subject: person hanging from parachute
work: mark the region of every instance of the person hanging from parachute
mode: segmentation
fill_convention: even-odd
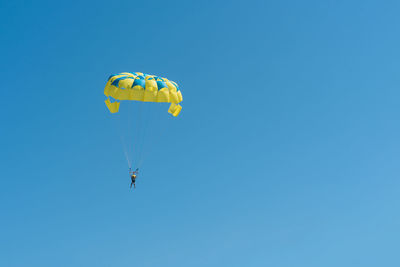
[[[130,170],[132,169],[130,167],[129,172],[131,179],[131,183],[130,187],[131,189],[133,184],[135,190],[136,186],[135,184],[138,173],[138,169],[139,171],[138,167],[135,171]]]
[[[118,113],[121,101],[165,103],[169,103],[170,105],[168,111],[172,116],[177,117],[180,113],[183,107],[179,104],[183,99],[182,94],[177,83],[168,79],[159,76],[136,72],[131,73],[127,72],[122,72],[122,73],[111,75],[108,80],[104,89],[104,93],[107,98],[105,103],[109,111],[113,114]],[[131,183],[130,188],[135,185],[138,173],[138,168],[133,172],[130,167],[129,172],[131,179]],[[131,166],[130,163],[129,156],[127,156],[128,165]]]

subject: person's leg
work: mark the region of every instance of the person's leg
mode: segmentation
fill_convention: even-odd
[[[130,188],[132,188],[133,181],[132,183],[131,181]]]

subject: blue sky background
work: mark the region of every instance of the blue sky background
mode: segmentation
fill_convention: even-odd
[[[399,1],[130,1],[46,1],[2,1],[0,5],[1,93],[0,160],[1,164],[0,209],[0,266],[272,266],[277,267],[400,266],[400,204],[400,121],[399,93],[400,79],[400,5]],[[113,121],[104,104],[103,89],[108,75],[124,71],[138,71],[164,76],[179,83],[184,96],[182,113],[176,120],[166,112],[168,105],[155,108],[156,117],[150,124],[146,141],[149,153],[142,167],[136,191],[130,191],[127,166]]]

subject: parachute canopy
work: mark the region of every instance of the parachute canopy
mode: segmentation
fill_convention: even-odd
[[[110,97],[116,100],[132,100],[146,102],[162,102],[171,103],[170,107],[168,111],[170,113],[174,116],[178,116],[182,108],[179,104],[182,100],[182,95],[179,89],[178,84],[165,78],[159,77],[158,76],[145,74],[138,72],[130,73],[125,72],[110,76],[104,89],[104,93],[108,98],[105,102],[111,113],[118,113],[120,102],[111,102]]]

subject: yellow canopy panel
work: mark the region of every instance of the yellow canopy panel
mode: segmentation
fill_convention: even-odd
[[[105,102],[111,113],[116,113],[119,109],[119,102],[111,102],[110,97],[116,100],[129,100],[147,102],[171,103],[170,107],[168,111],[171,114],[176,117],[180,112],[182,108],[179,104],[182,100],[182,95],[179,89],[178,84],[165,78],[159,77],[154,75],[150,75],[137,72],[131,73],[124,72],[122,73],[110,76],[104,89],[104,93],[108,98]]]

